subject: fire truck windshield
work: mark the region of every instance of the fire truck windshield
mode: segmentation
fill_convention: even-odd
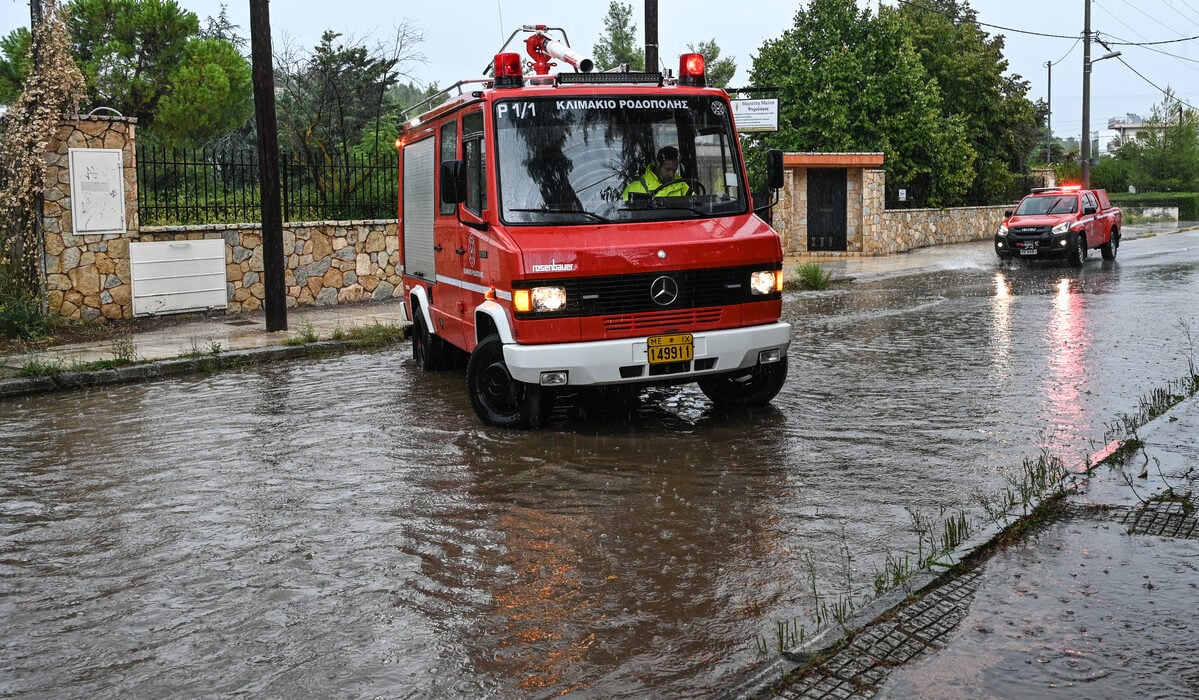
[[[503,100],[494,104],[501,213],[504,223],[520,225],[565,225],[725,216],[747,212],[748,198],[726,100],[709,96],[592,95],[585,97],[554,97]],[[675,169],[675,179],[668,179],[672,165]]]

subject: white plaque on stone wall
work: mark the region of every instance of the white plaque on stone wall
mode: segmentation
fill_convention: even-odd
[[[126,229],[123,163],[122,151],[118,149],[73,149],[69,150],[69,163],[73,233],[80,234],[124,233]]]

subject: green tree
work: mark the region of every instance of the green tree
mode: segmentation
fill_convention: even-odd
[[[111,107],[128,116],[137,118],[142,129],[154,124],[157,105],[170,88],[170,74],[185,57],[188,40],[198,35],[199,21],[195,14],[183,9],[173,0],[75,0],[68,6],[68,25],[75,54],[87,82],[89,100],[93,105]]]
[[[73,0],[69,6],[69,26],[75,55],[87,79],[89,102],[94,106],[112,107],[126,116],[136,117],[146,139],[176,146],[199,143],[241,126],[252,112],[252,89],[249,64],[236,48],[236,26],[229,23],[223,4],[219,19],[209,18],[208,28],[202,34],[197,16],[171,0]]]
[[[939,90],[944,115],[960,115],[968,140],[977,157],[967,197],[971,202],[1006,201],[1013,193],[1014,174],[1025,171],[1032,152],[1043,139],[1043,133],[1037,131],[1037,108],[1027,99],[1028,83],[1017,75],[1004,75],[1008,64],[1003,55],[1003,36],[991,37],[978,26],[976,13],[965,0],[914,0],[881,11],[880,20],[893,20],[899,23],[900,31],[910,39],[924,68]]]
[[[191,143],[201,143],[242,126],[254,113],[251,67],[229,42],[216,39],[194,39],[187,43],[184,57],[169,74],[171,92],[160,99],[155,116],[154,137],[167,145],[182,146]]]
[[[202,38],[213,39],[219,39],[227,42],[240,52],[244,51],[247,46],[247,40],[236,31],[241,27],[232,23],[228,16],[227,3],[221,3],[217,17],[209,16],[200,34]]]
[[[1153,106],[1151,116],[1146,122],[1147,128],[1143,135],[1122,145],[1117,156],[1128,163],[1128,182],[1141,191],[1199,191],[1199,116],[1194,109],[1186,109],[1168,88],[1161,102]]]
[[[976,154],[967,139],[964,120],[959,116],[945,116],[940,94],[899,23],[888,18],[875,19],[852,0],[813,0],[806,10],[798,10],[792,26],[780,37],[766,42],[755,59],[750,77],[752,84],[780,87],[780,132],[754,137],[754,148],[773,147],[791,151],[883,151],[890,189],[906,188],[916,203],[938,207],[959,201],[971,183]]]
[[[11,105],[16,100],[31,69],[31,34],[28,28],[21,27],[0,38],[0,85],[0,105]]]
[[[391,146],[398,108],[387,100],[402,76],[408,77],[409,66],[424,59],[416,48],[424,38],[419,32],[406,24],[398,28],[391,45],[369,48],[358,40],[343,40],[340,33],[325,31],[320,42],[311,52],[286,51],[277,65],[279,94],[278,103],[280,139],[307,172],[322,201],[339,201],[350,196],[372,173],[361,173],[362,181],[348,180],[339,168],[349,160],[352,152],[367,149],[376,154]]]
[[[611,0],[604,22],[604,32],[593,46],[593,59],[598,70],[608,70],[627,63],[630,70],[640,71],[645,69],[644,52],[638,48],[636,38],[637,27],[632,21],[633,6]]]
[[[722,88],[727,87],[735,74],[737,68],[735,60],[731,58],[720,58],[721,50],[714,38],[707,41],[701,42],[697,45],[687,44],[689,51],[701,53],[705,57],[707,85]]]

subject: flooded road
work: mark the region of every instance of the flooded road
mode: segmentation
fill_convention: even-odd
[[[955,246],[915,275],[874,274],[819,292],[789,293],[784,307],[794,330],[790,380],[770,409],[746,417],[715,414],[695,387],[651,391],[628,414],[580,400],[561,409],[546,432],[526,433],[483,428],[469,408],[461,372],[423,374],[410,363],[407,348],[199,377],[18,399],[0,405],[0,697],[255,695],[273,697],[549,697],[573,691],[584,697],[706,697],[758,660],[759,638],[772,642],[777,623],[812,617],[815,591],[867,593],[886,556],[915,550],[911,511],[937,516],[942,508],[981,513],[974,494],[1003,488],[1006,474],[1043,449],[1073,459],[1087,453],[1118,413],[1135,411],[1139,397],[1186,371],[1188,327],[1199,337],[1199,233],[1127,241],[1114,264],[1091,260],[1081,269],[1000,267],[988,245]]]

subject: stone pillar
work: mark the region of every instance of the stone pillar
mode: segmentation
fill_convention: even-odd
[[[131,318],[132,310],[129,241],[136,239],[138,228],[135,131],[136,118],[86,115],[71,115],[63,118],[46,154],[47,170],[43,209],[44,244],[42,262],[48,311],[67,318],[86,322],[101,319]],[[73,148],[101,148],[122,150],[126,230],[122,233],[78,235],[73,233],[69,163],[69,151]]]

